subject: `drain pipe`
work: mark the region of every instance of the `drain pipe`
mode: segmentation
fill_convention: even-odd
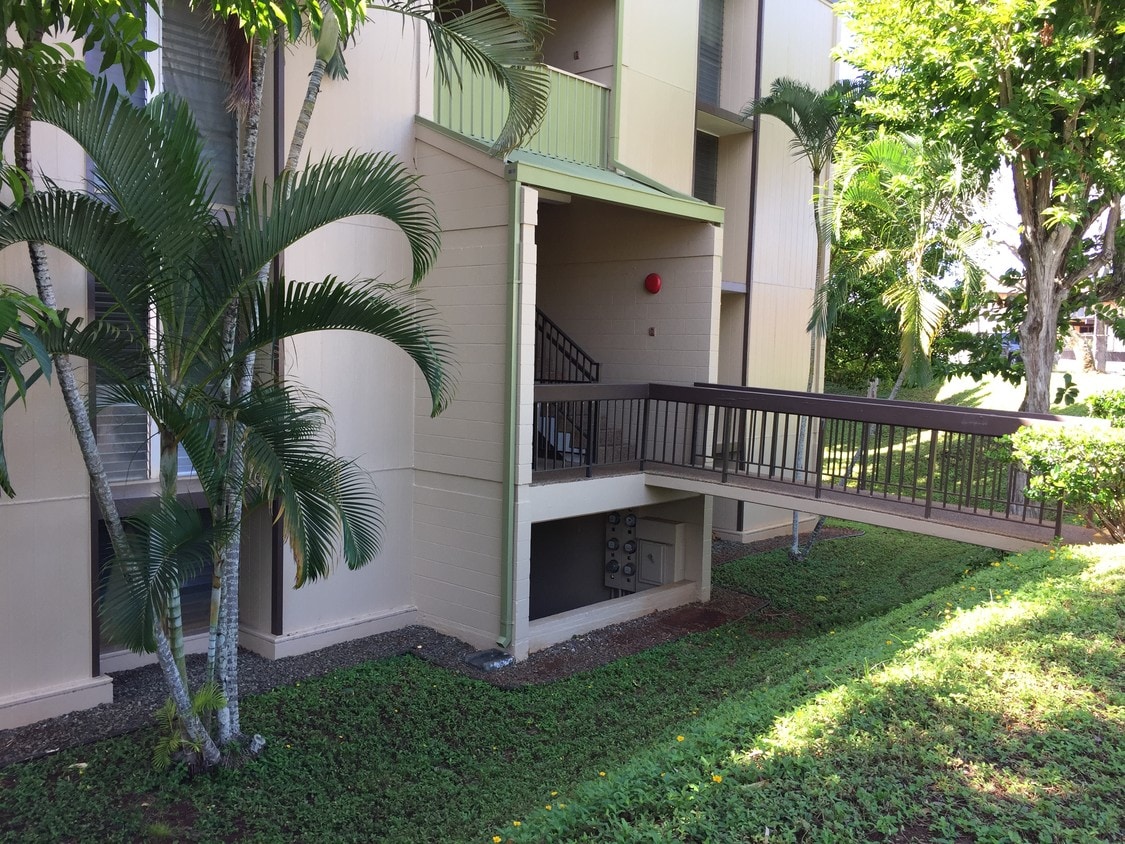
[[[749,199],[748,230],[743,327],[742,386],[749,386],[749,349],[752,303],[752,287],[759,172],[761,114],[756,114],[753,120],[751,158],[751,177]],[[754,100],[760,99],[762,88],[762,72],[763,60],[765,0],[758,0],[755,65]],[[738,504],[736,529],[740,534],[744,529],[746,503],[741,500]]]
[[[503,481],[503,524],[501,538],[500,609],[500,629],[496,642],[505,649],[513,643],[514,609],[513,605],[515,565],[515,503],[518,450],[517,435],[519,386],[521,252],[520,236],[522,213],[522,183],[513,179],[509,187],[510,235],[508,302],[508,356],[506,377],[508,417],[506,421],[504,449],[506,456]]]

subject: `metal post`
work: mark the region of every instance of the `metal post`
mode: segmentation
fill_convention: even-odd
[[[928,470],[926,484],[926,490],[925,509],[924,514],[925,518],[930,518],[932,513],[933,480],[935,467],[938,436],[938,430],[931,430],[931,438],[930,451],[928,461]]]
[[[732,432],[732,413],[730,408],[724,408],[723,438],[721,442],[722,456],[722,482],[727,482],[728,478],[728,465],[731,448],[730,443]]]
[[[592,477],[592,467],[596,459],[595,454],[598,447],[599,405],[595,399],[588,402],[589,410],[590,428],[587,445],[586,478]]]

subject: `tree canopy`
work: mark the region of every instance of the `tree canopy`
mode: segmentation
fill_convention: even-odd
[[[1025,410],[1046,411],[1058,312],[1070,291],[1096,277],[1112,260],[1115,232],[1125,175],[1125,5],[1094,0],[919,0],[908,5],[892,0],[845,0],[837,5],[857,38],[845,58],[872,78],[872,95],[862,107],[885,124],[951,142],[982,184],[1006,162],[1013,170],[1020,225],[1020,250],[1028,307],[1020,330],[1028,379]]]

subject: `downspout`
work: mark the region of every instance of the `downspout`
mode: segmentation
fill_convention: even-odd
[[[621,98],[624,14],[624,0],[617,0],[615,11],[615,31],[614,82],[611,93],[612,99],[612,124],[610,132],[609,157],[608,165],[611,170],[619,167],[620,130],[621,124]]]
[[[742,380],[743,386],[749,386],[749,348],[752,302],[752,285],[758,188],[760,148],[760,134],[761,114],[756,114],[752,125],[751,176],[749,203],[746,279],[746,290],[744,302]],[[754,92],[753,97],[755,102],[761,98],[762,55],[764,40],[764,16],[765,0],[758,0]]]
[[[284,634],[284,543],[278,502],[271,503],[271,598],[270,629],[272,635],[279,636]],[[283,45],[277,44],[273,52],[273,133],[272,156],[275,175],[280,175],[286,158],[284,143],[284,75],[285,69]],[[274,342],[272,352],[274,377],[280,382],[284,371],[283,360],[283,346],[281,342]],[[284,273],[284,253],[280,253],[274,258],[272,269],[273,283],[280,283]]]
[[[506,457],[503,482],[503,520],[501,540],[500,608],[500,631],[496,641],[501,647],[508,648],[513,642],[514,614],[513,602],[515,567],[515,504],[518,450],[517,438],[519,386],[521,249],[522,185],[517,179],[510,182],[509,201],[510,216],[508,306],[508,358],[506,372],[508,418],[506,419],[504,450]]]
[[[749,386],[749,350],[752,304],[752,286],[759,171],[761,114],[756,114],[753,121],[752,134],[751,167],[752,167],[749,200],[747,255],[743,324],[743,341],[742,382],[743,386]],[[764,36],[764,22],[765,0],[758,0],[755,65],[754,102],[761,98]],[[736,528],[740,533],[744,528],[745,502],[739,501]]]

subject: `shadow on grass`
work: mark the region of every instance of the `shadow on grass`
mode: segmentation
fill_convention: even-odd
[[[1016,574],[1016,562],[990,568],[972,579],[978,597],[956,609],[959,590],[942,590],[932,602],[919,601],[834,641],[835,661],[823,643],[813,645],[808,662],[795,650],[785,679],[734,698],[693,728],[683,742],[667,740],[603,782],[590,783],[566,817],[538,812],[514,838],[518,841],[585,840],[608,836],[620,841],[928,841],[1116,840],[1125,824],[1125,676],[1120,671],[1125,645],[1118,631],[1125,608],[1123,565],[1098,573],[1075,561],[1056,561]],[[1002,594],[998,600],[979,599],[984,590]],[[882,654],[876,641],[887,635]]]

